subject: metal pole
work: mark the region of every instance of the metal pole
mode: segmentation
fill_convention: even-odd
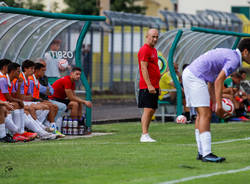
[[[133,69],[134,71],[133,65],[134,61],[133,60],[134,58],[133,57],[134,51],[133,53],[134,47],[133,49],[134,41],[134,27],[132,24],[131,29],[131,48],[130,63],[130,81],[133,81]]]
[[[143,26],[141,24],[140,29],[140,48],[143,44]]]
[[[76,50],[76,54],[75,58],[76,62],[76,66],[81,67],[81,50],[83,41],[86,35],[87,31],[89,28],[91,24],[91,22],[90,21],[86,21],[77,41]],[[92,99],[91,93],[91,89],[90,88],[86,77],[84,73],[82,71],[81,73],[81,80],[86,90],[86,100],[91,101]],[[87,107],[86,108],[86,125],[89,127],[91,127],[91,119],[92,109]]]
[[[102,92],[103,88],[103,77],[104,79],[103,72],[103,52],[104,48],[103,50],[104,40],[104,31],[102,27],[101,30],[101,48],[100,63],[100,89]]]
[[[89,79],[90,86],[92,89],[93,81],[93,69],[92,71],[93,65],[93,59],[92,61],[93,55],[93,42],[94,44],[93,39],[93,28],[91,28],[90,31],[90,42],[91,46],[90,55],[90,64]]]
[[[168,64],[170,71],[170,73],[176,87],[177,93],[177,116],[182,114],[182,89],[180,84],[176,76],[175,70],[174,69],[173,60],[174,53],[178,44],[179,41],[182,35],[183,31],[181,30],[180,29],[177,33],[177,34],[170,49],[168,60]]]
[[[123,81],[124,79],[124,26],[122,23],[121,28],[121,70],[120,77],[120,81]]]
[[[110,59],[110,75],[109,88],[111,89],[113,85],[114,65],[114,28],[112,25],[111,32],[111,44],[110,42],[111,46]]]

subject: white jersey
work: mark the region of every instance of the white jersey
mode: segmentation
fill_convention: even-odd
[[[44,56],[45,61],[47,66],[46,65],[46,70],[45,75],[48,77],[56,77],[60,78],[60,74],[58,66],[58,62],[59,62],[61,58],[56,57],[55,58],[51,52],[46,52]]]

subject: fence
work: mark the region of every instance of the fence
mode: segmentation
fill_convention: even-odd
[[[195,15],[162,11],[160,12],[163,18],[157,17],[153,17],[136,14],[108,11],[104,12],[108,21],[104,23],[97,22],[92,24],[83,43],[85,47],[82,54],[82,65],[89,82],[91,89],[99,91],[108,90],[113,90],[115,85],[125,83],[132,83],[135,77],[137,69],[137,53],[139,49],[143,44],[146,31],[150,28],[154,28],[158,29],[161,35],[170,30],[182,28],[189,28],[193,26],[240,32],[250,30],[246,28],[246,22],[243,22],[239,17],[234,14],[209,10],[200,11]],[[84,22],[63,22],[56,27],[56,29],[60,29],[60,34],[52,34],[53,29],[48,26],[54,24],[51,20],[46,20],[42,25],[40,30],[49,29],[48,34],[42,39],[48,39],[50,43],[55,38],[62,40],[60,51],[70,55],[74,55],[76,42],[82,26]],[[17,57],[14,45],[18,44],[11,44],[10,49],[0,53],[2,58],[8,58],[14,61],[20,62],[28,57],[25,53],[23,57]],[[39,56],[34,51],[29,57],[32,59],[36,57],[42,57],[48,50],[49,44],[42,46],[38,45],[38,49],[41,47],[46,48],[41,51],[39,49]],[[19,21],[24,24],[25,20],[27,24],[34,27],[36,22],[40,21],[30,22],[29,19],[23,20],[13,17],[11,20],[15,22]],[[29,39],[30,44],[35,38],[36,33],[38,34],[39,29],[35,28],[34,33]],[[2,24],[6,24],[4,20],[7,15],[3,13],[0,20],[0,31]],[[68,57],[66,58],[70,63],[75,64],[74,57]],[[0,45],[0,48],[7,44],[0,37],[1,42],[5,43]],[[85,89],[79,82],[78,89]],[[21,52],[26,53],[27,50],[22,49]],[[68,73],[62,73],[63,76]],[[14,32],[19,30],[13,30]]]

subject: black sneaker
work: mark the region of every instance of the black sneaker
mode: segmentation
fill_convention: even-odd
[[[14,143],[17,141],[13,140],[14,139],[10,136],[6,136],[2,138],[0,138],[0,142],[9,143]]]
[[[222,162],[226,160],[224,157],[218,157],[212,153],[208,154],[207,156],[203,157],[202,156],[202,161],[205,162]]]
[[[202,160],[202,155],[198,152],[196,159],[197,160]]]

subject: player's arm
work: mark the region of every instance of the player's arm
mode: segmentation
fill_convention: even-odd
[[[5,107],[9,110],[14,110],[14,108],[13,104],[10,103],[6,101],[1,101],[0,99],[0,105],[6,106]]]
[[[65,89],[66,96],[67,96],[70,101],[74,101],[85,104],[87,107],[91,107],[92,105],[93,104],[89,101],[84,100],[76,96],[73,90],[71,89]]]
[[[225,78],[226,80],[226,75],[223,69],[219,74],[214,83],[215,89],[215,98],[217,107],[216,108],[216,114],[220,117],[222,118],[228,115],[229,114],[225,114],[225,112],[222,107],[222,94],[224,83]]]
[[[148,72],[148,62],[142,61],[141,62],[141,67],[142,75],[143,77],[145,82],[146,82],[149,92],[150,93],[156,93],[156,91],[152,84],[151,83]]]
[[[23,101],[20,99],[12,97],[11,94],[7,93],[4,93],[4,95],[7,100],[7,101],[12,102],[17,102],[20,106],[22,109],[24,106]]]
[[[20,76],[20,79],[19,77],[17,81],[15,85],[14,83],[15,90],[16,89],[15,93],[13,93],[14,97],[14,98],[23,99],[23,94],[22,96],[23,92],[22,94],[22,89],[21,89],[23,84],[23,80]]]
[[[215,106],[216,102],[215,93],[214,83],[208,82],[208,89],[211,101],[212,101],[212,111],[215,111]]]
[[[210,96],[211,99],[214,104],[216,102],[215,95],[215,90],[214,83],[208,82],[208,89]]]

